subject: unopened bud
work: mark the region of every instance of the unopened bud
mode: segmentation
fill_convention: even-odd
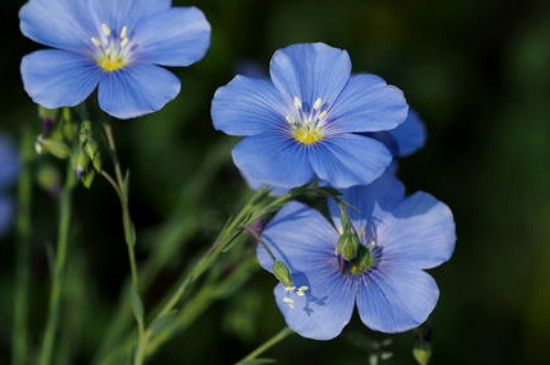
[[[91,122],[88,120],[86,120],[81,123],[79,135],[79,139],[81,144],[84,144],[88,142],[91,136]]]
[[[362,272],[363,272],[369,269],[373,266],[374,261],[372,253],[371,253],[370,249],[363,245],[361,245],[358,251],[358,253],[357,257],[355,261],[355,266]]]
[[[51,154],[56,157],[60,159],[65,159],[69,157],[71,153],[71,149],[63,142],[49,139],[46,139],[39,135],[35,144],[35,149],[37,153],[41,154],[45,152]]]
[[[84,186],[86,189],[90,189],[95,177],[95,172],[94,170],[90,170],[89,172],[85,174],[82,178],[82,182]]]
[[[89,164],[90,160],[86,153],[81,149],[79,149],[73,158],[73,170],[78,177],[80,178],[84,178]]]
[[[275,261],[274,265],[273,266],[273,271],[276,278],[286,287],[291,287],[293,286],[293,282],[292,280],[290,271],[287,265],[280,261]]]
[[[414,347],[413,348],[413,355],[416,361],[419,365],[427,365],[429,362],[431,358],[432,352],[431,345],[427,342],[421,341],[417,343],[416,343]]]
[[[349,261],[353,260],[357,255],[359,250],[360,244],[359,240],[357,236],[354,232],[348,231],[343,234],[339,239],[337,245],[337,254],[343,258],[344,260]]]
[[[61,188],[61,176],[59,172],[53,165],[48,164],[44,164],[39,167],[37,174],[37,181],[40,187],[53,196],[56,197],[59,195]]]
[[[98,145],[93,139],[92,139],[87,142],[85,146],[85,151],[87,155],[91,161],[93,166],[96,171],[101,171],[102,167],[102,163],[101,156]]]

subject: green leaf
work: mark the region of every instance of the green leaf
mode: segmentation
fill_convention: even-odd
[[[159,317],[155,318],[148,328],[148,332],[149,332],[153,335],[163,332],[166,329],[173,324],[178,314],[178,311],[174,310]]]
[[[140,321],[143,321],[144,315],[144,308],[143,303],[139,294],[136,288],[132,286],[130,290],[130,300],[133,313],[135,318]]]

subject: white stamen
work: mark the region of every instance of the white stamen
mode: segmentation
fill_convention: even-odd
[[[91,41],[96,47],[100,47],[102,43],[101,42],[98,38],[94,37],[93,38],[92,36]]]
[[[317,98],[315,102],[313,107],[315,111],[316,110],[320,110],[323,105],[323,100],[321,98]]]
[[[297,295],[300,296],[304,296],[306,291],[310,288],[307,286],[301,286],[296,292]]]
[[[126,26],[124,26],[121,31],[120,34],[120,38],[123,39],[123,40],[128,38],[128,27]]]
[[[297,97],[294,97],[294,105],[296,109],[302,109],[302,104],[303,106],[301,99]]]
[[[287,297],[284,297],[283,300],[284,303],[287,304],[292,310],[294,307],[294,302],[291,298]]]
[[[121,47],[124,48],[129,44],[129,40],[128,38],[124,38],[120,43]]]
[[[284,290],[288,292],[293,292],[296,288],[295,286],[286,286],[285,285]]]
[[[328,111],[324,110],[326,111],[324,111],[319,114],[319,120],[322,120],[326,118],[328,114]]]
[[[296,120],[295,118],[291,116],[287,116],[286,119],[286,121],[290,124],[295,124]]]
[[[101,29],[103,33],[106,37],[109,37],[111,34],[111,30],[107,24],[103,23],[102,25],[101,23]]]

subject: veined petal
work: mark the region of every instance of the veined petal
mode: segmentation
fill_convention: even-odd
[[[188,66],[202,59],[210,46],[211,26],[200,9],[193,7],[172,8],[149,18],[138,25],[135,30],[135,41],[139,48],[139,58],[141,62],[147,62],[167,66]]]
[[[212,116],[215,128],[231,135],[244,136],[253,135],[268,131],[279,130],[287,123],[284,119],[284,114],[281,108],[283,104],[280,94],[270,81],[258,79],[254,79],[242,76],[236,76],[228,85],[221,87],[217,90],[212,103]]]
[[[138,25],[141,20],[145,20],[145,18],[153,16],[157,13],[170,9],[171,5],[171,0],[94,0],[89,1],[92,15],[98,31],[100,31],[101,24],[106,24],[114,31],[119,32],[125,26],[133,32],[135,25]]]
[[[340,198],[351,205],[347,212],[353,224],[358,232],[361,228],[374,229],[371,225],[377,223],[380,217],[395,207],[398,203],[402,201],[405,195],[405,188],[402,182],[396,177],[394,172],[387,170],[382,176],[370,184],[357,186],[342,191],[343,195]],[[332,217],[333,221],[338,229],[342,227],[339,207],[333,200],[329,200],[329,210]]]
[[[19,169],[19,160],[17,151],[15,146],[7,136],[0,134],[0,190],[2,190],[13,184],[16,180]]]
[[[382,264],[390,266],[399,266],[405,264],[424,269],[432,268],[450,259],[455,248],[456,234],[452,212],[445,204],[439,201],[429,194],[420,192],[413,195],[404,200],[389,213],[381,217],[377,229],[377,242],[382,248]]]
[[[251,177],[246,175],[245,171],[241,171],[241,174],[243,178],[249,187],[254,190],[258,190],[262,188],[265,184]],[[282,188],[271,185],[267,185],[271,188],[270,195],[270,196],[274,196],[276,197],[281,196],[287,193],[290,190],[287,188]]]
[[[21,31],[27,37],[39,43],[52,47],[81,52],[91,47],[90,39],[94,36],[95,26],[92,17],[89,16],[90,12],[89,1],[61,0],[30,0],[21,9],[19,14]]]
[[[345,50],[334,48],[322,43],[300,44],[290,46],[276,52],[271,60],[270,69],[271,77],[276,87],[286,98],[288,102],[293,103],[294,98],[298,97],[300,101],[312,107],[318,98],[325,104],[331,105],[336,99],[349,81],[351,73],[351,59]]]
[[[357,185],[369,184],[382,175],[385,170],[390,164],[392,160],[392,156],[388,149],[381,143],[371,138],[367,137],[350,134],[327,135],[321,142],[314,145],[310,154],[311,163],[316,174],[322,180],[337,188],[346,188]]]
[[[358,282],[349,276],[345,277],[330,270],[320,270],[301,273],[293,276],[293,281],[297,288],[305,286],[307,289],[304,296],[300,296],[293,292],[288,293],[282,283],[276,286],[274,293],[277,304],[288,326],[302,337],[318,340],[330,340],[338,336],[351,319],[357,293],[357,286]],[[289,298],[293,301],[292,308],[284,299]]]
[[[283,131],[278,132],[268,132],[248,137],[239,143],[233,150],[233,159],[237,167],[241,170],[248,176],[262,183],[276,186],[284,188],[290,188],[300,186],[310,182],[313,177],[313,171],[308,156],[308,152],[306,147],[289,138]]]
[[[0,195],[0,239],[6,234],[13,222],[14,209],[14,205],[13,200],[8,197]]]
[[[173,99],[179,94],[181,87],[180,80],[170,72],[158,66],[152,65],[134,64],[123,69],[114,72],[108,73],[104,80],[99,84],[99,102],[100,106],[104,111],[113,116],[120,119],[127,119],[137,117],[160,110],[166,104]]]
[[[262,238],[270,248],[277,260],[282,261],[294,272],[311,271],[328,264],[333,260],[336,261],[335,246],[338,239],[338,235],[335,229],[321,213],[301,203],[291,202],[284,206],[276,215],[264,230]],[[272,272],[273,261],[261,245],[257,249],[258,259],[263,268]]]
[[[404,123],[400,125],[396,128],[388,131],[367,133],[364,134],[378,140],[385,144],[394,156],[404,157],[412,154],[424,146],[427,136],[424,124],[417,113],[414,110],[410,109],[408,115]]]
[[[437,304],[439,293],[437,285],[430,275],[421,270],[404,266],[372,270],[363,276],[358,286],[357,306],[361,319],[366,326],[373,330],[388,333],[394,333],[403,332],[419,326],[426,320]]]
[[[383,131],[393,129],[405,121],[408,111],[408,106],[402,92],[398,88],[388,85],[384,80],[377,76],[369,74],[361,74],[351,77],[349,82],[333,105],[330,112],[331,122],[331,127],[343,133]]]
[[[61,50],[42,50],[30,54],[24,57],[21,64],[21,71],[25,90],[36,103],[51,109],[62,107],[73,107],[84,101],[94,90],[103,76],[103,72],[99,68],[91,59],[79,54]]]

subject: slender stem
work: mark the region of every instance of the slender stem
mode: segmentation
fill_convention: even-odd
[[[244,358],[237,363],[236,365],[244,364],[248,361],[253,360],[275,345],[280,342],[293,333],[293,331],[287,327],[286,327],[270,339],[261,345],[256,349]]]
[[[74,174],[70,168],[70,163],[68,166],[66,181],[60,196],[60,205],[59,226],[57,246],[55,257],[49,303],[49,311],[40,354],[39,365],[49,365],[51,362],[56,334],[59,323],[60,306],[66,263],[71,212],[72,194],[74,187]]]
[[[254,238],[255,241],[265,249],[268,255],[274,263],[275,262],[278,261],[277,260],[271,249],[269,247],[263,240],[257,232],[253,230],[250,226],[241,226],[241,228]]]
[[[30,267],[31,239],[31,214],[32,192],[32,176],[30,163],[32,158],[32,134],[28,128],[24,132],[20,152],[21,168],[18,185],[18,203],[17,228],[16,263],[16,290],[14,298],[14,315],[13,338],[12,344],[13,350],[12,365],[24,365],[27,354],[28,341],[27,336],[28,308],[28,298]]]
[[[115,170],[116,182],[106,173],[101,173],[113,187],[119,197],[122,209],[124,232],[131,272],[132,284],[133,289],[139,300],[139,277],[135,253],[136,237],[134,227],[129,210],[129,206],[126,185],[122,172],[121,165],[118,156],[113,130],[109,123],[104,123],[103,125],[113,164]],[[143,364],[145,356],[145,351],[149,337],[145,327],[143,316],[134,313],[138,329],[138,333],[139,337],[134,359],[134,365],[139,365]]]

